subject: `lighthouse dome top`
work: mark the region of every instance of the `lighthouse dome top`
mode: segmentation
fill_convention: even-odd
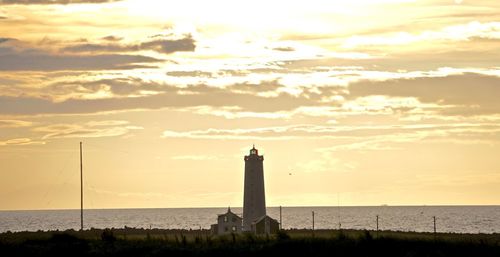
[[[255,147],[255,146],[254,144],[252,149],[250,149],[250,155],[258,155],[258,151]]]
[[[263,161],[264,159],[264,157],[258,154],[258,149],[255,148],[255,144],[249,152],[249,155],[244,156],[244,160],[247,161]]]

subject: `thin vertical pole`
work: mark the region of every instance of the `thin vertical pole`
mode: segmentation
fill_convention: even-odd
[[[434,234],[436,237],[436,216],[433,216],[433,222]]]
[[[312,234],[314,238],[315,223],[315,213],[316,212],[312,211]]]
[[[340,206],[340,202],[339,193],[337,193],[338,209],[338,220],[339,230],[341,230],[341,221]]]
[[[80,142],[80,171],[81,189],[81,214],[80,212],[81,220],[81,229],[83,232],[83,166],[82,149],[82,142]]]
[[[376,228],[377,236],[378,238],[379,224],[379,215],[376,215]]]
[[[282,230],[282,206],[279,207],[279,212],[280,214],[279,213],[280,217],[280,230]]]

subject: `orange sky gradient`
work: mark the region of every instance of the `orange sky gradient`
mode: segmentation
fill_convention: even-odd
[[[153,208],[242,206],[244,157],[253,143],[265,157],[264,169],[267,206],[407,205],[500,205],[500,2],[495,0],[394,0],[372,1],[365,0],[253,1],[197,1],[125,0],[121,1],[3,0],[0,7],[0,210],[79,208],[79,142],[83,140],[85,177],[85,208]]]

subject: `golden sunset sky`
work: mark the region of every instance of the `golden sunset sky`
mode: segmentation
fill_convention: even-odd
[[[264,157],[267,206],[405,205],[468,204],[500,205],[500,0],[382,0],[235,1],[231,0],[195,1],[130,0],[116,1],[94,0],[0,0],[0,210],[79,208],[79,141],[84,145],[85,208],[152,208],[242,206],[244,158],[254,143]]]

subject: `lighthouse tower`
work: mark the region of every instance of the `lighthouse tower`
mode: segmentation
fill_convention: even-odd
[[[249,155],[244,157],[245,163],[244,193],[243,218],[243,231],[251,231],[252,222],[254,222],[258,219],[266,215],[265,192],[264,186],[263,165],[263,156],[258,156],[258,151],[253,145]]]

